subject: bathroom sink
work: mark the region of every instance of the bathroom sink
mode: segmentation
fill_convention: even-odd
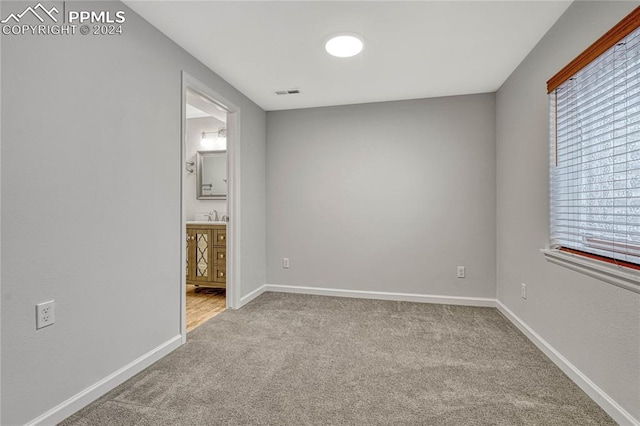
[[[186,224],[199,224],[218,225],[227,225],[227,222],[223,221],[186,221]]]

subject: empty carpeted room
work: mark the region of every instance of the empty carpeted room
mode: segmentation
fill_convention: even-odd
[[[528,425],[640,425],[640,32],[640,1],[5,1],[0,4],[0,424],[5,425]],[[187,332],[187,290],[206,296],[202,288],[217,292],[220,306]],[[205,172],[206,155],[223,159],[211,184]],[[208,199],[203,190],[224,189]]]

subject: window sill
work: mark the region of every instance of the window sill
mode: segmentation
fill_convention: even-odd
[[[601,280],[636,293],[640,293],[640,271],[635,271],[631,269],[612,265],[608,263],[553,249],[540,249],[547,261],[573,270]]]

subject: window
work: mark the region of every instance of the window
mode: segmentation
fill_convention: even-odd
[[[638,8],[547,82],[550,101],[551,157],[550,177],[551,185],[551,247],[640,270],[640,27],[640,8]]]

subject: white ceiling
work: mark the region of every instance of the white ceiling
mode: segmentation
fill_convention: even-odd
[[[210,117],[210,115],[204,112],[197,108],[196,108],[189,104],[186,104],[186,119]]]
[[[264,109],[276,110],[490,92],[496,91],[571,3],[567,1],[345,1],[144,1],[126,0],[127,5]],[[364,38],[364,51],[356,57],[343,59],[331,57],[323,49],[327,37],[337,32],[356,32]],[[275,90],[299,88],[302,94],[277,96]]]
[[[226,121],[226,111],[215,105],[215,103],[202,95],[191,90],[187,90],[186,97],[186,118],[188,119],[193,118],[212,117],[224,124]]]

